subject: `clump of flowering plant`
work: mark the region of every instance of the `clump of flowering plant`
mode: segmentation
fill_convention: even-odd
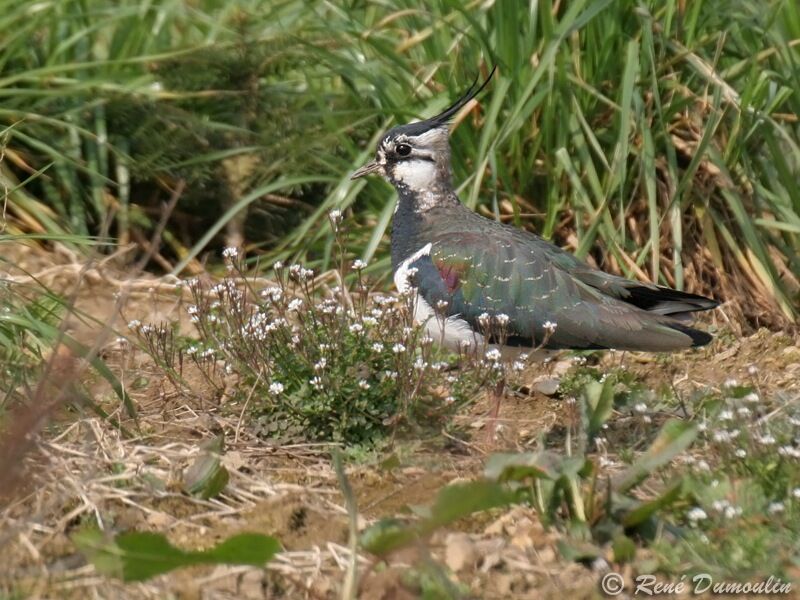
[[[224,372],[239,375],[241,395],[250,397],[258,430],[265,436],[289,439],[338,441],[353,444],[370,443],[390,432],[442,426],[453,412],[496,376],[492,361],[478,360],[455,375],[458,364],[469,358],[465,352],[458,356],[444,354],[422,328],[412,322],[414,291],[400,297],[369,292],[363,273],[367,265],[361,259],[349,262],[340,259],[338,273],[319,275],[301,265],[274,264],[274,275],[268,283],[246,274],[240,253],[229,249],[223,255],[228,265],[228,276],[211,288],[196,280],[190,283],[194,303],[188,310],[199,335],[198,352],[224,362]],[[342,235],[340,219],[332,218],[335,234]],[[339,285],[328,285],[332,277]]]

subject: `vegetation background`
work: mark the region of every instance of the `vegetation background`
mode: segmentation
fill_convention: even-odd
[[[229,525],[279,534],[284,551],[264,579],[290,595],[354,597],[356,570],[372,559],[360,591],[413,586],[431,598],[467,596],[451,574],[469,571],[473,594],[506,580],[485,573],[505,563],[508,589],[558,597],[567,589],[595,590],[600,566],[625,574],[711,572],[720,577],[797,576],[800,503],[800,346],[795,339],[800,293],[800,6],[795,0],[612,0],[470,1],[264,0],[0,0],[0,464],[21,466],[26,455],[72,461],[25,478],[0,469],[0,491],[20,487],[37,500],[33,516],[9,502],[0,516],[11,525],[0,546],[14,539],[13,583],[0,579],[0,596],[25,597],[50,576],[61,588],[160,597],[189,583],[179,579],[116,589],[89,567],[130,580],[153,577],[153,566],[222,563],[262,565],[277,553],[278,541],[239,538],[225,546]],[[236,348],[251,377],[234,386],[215,368],[221,327],[246,323],[236,293],[192,322],[209,323],[202,349],[173,334],[194,312],[169,325],[103,328],[104,317],[125,312],[119,289],[132,289],[138,306],[162,317],[167,295],[180,307],[188,288],[211,307],[203,282],[258,267],[268,278],[282,278],[279,309],[288,314],[291,294],[334,324],[347,364],[331,389],[346,390],[333,412],[353,394],[388,423],[398,410],[387,389],[414,396],[417,359],[441,365],[432,348],[409,343],[406,322],[392,312],[392,344],[365,346],[361,330],[316,303],[320,289],[351,286],[359,320],[376,308],[368,293],[390,290],[387,237],[396,199],[385,181],[348,179],[371,156],[381,133],[395,124],[433,115],[495,65],[499,68],[487,90],[456,117],[452,135],[454,170],[463,202],[485,215],[534,231],[606,270],[715,297],[724,303],[715,314],[716,345],[680,358],[658,357],[645,367],[581,356],[560,385],[562,401],[544,400],[507,420],[531,424],[513,443],[523,454],[490,457],[447,430],[434,450],[350,447],[352,490],[341,465],[312,444],[279,448],[268,467],[258,460],[264,438],[275,433],[274,414],[296,414],[319,394],[301,384],[316,378],[318,338],[303,338],[302,369],[288,360],[282,381],[263,380],[259,369],[274,359],[271,345]],[[468,537],[449,538],[442,555],[419,548],[413,582],[382,579],[390,552],[477,512]],[[475,421],[472,380],[465,376],[455,400],[445,384],[456,378],[441,366],[425,388],[435,406],[446,396],[463,419]],[[184,547],[209,548],[208,530],[221,546],[194,552],[175,550],[164,539],[71,531],[89,522],[113,531],[166,530]],[[332,423],[325,405],[317,430],[372,441],[385,433],[386,424]],[[389,366],[401,355],[408,377],[371,384],[361,366],[372,351]],[[315,268],[314,285],[266,268],[276,260]],[[245,417],[252,395],[272,409],[263,428]],[[222,430],[234,437],[224,458],[221,441],[198,448],[195,433],[210,439]],[[534,541],[519,554],[488,544],[521,536]],[[190,355],[202,391],[188,391],[182,370]],[[400,508],[419,517],[412,525],[380,521]],[[451,478],[484,473],[467,488],[442,487]],[[357,545],[361,517],[380,526]],[[102,312],[85,303],[86,287],[106,301]],[[328,222],[333,208],[345,212],[342,230]],[[475,572],[451,557],[470,550]],[[325,591],[301,584],[328,575]],[[350,535],[333,529],[346,511]],[[312,500],[288,501],[299,485]],[[32,433],[56,417],[37,443]],[[328,535],[327,550],[307,550]],[[226,263],[222,249],[243,249]],[[367,265],[343,275],[355,258]],[[341,488],[345,503],[330,507]],[[367,476],[351,464],[374,467]],[[281,324],[291,338],[292,317]]]
[[[495,63],[500,71],[477,105],[463,115],[452,136],[456,177],[467,205],[534,230],[613,271],[713,295],[727,301],[732,321],[783,326],[795,318],[797,312],[800,218],[798,107],[800,7],[786,0],[706,2],[547,1],[530,3],[438,1],[425,10],[410,2],[189,1],[105,2],[100,0],[2,1],[0,80],[5,234],[94,236],[94,250],[110,254],[117,246],[146,239],[175,180],[185,180],[186,189],[168,223],[158,268],[181,274],[227,242],[247,241],[248,252],[305,259],[325,269],[329,264],[333,238],[322,224],[330,208],[350,208],[358,226],[348,239],[349,252],[373,263],[374,274],[386,272],[386,234],[393,208],[393,193],[382,181],[350,182],[347,176],[370,155],[379,132],[393,124],[431,115]]]

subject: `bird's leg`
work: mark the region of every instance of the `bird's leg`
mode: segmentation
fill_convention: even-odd
[[[493,404],[490,412],[487,430],[487,443],[492,444],[494,440],[497,426],[497,421],[499,414],[500,404],[503,397],[506,383],[506,377],[504,373],[498,381],[495,386],[492,393]]]

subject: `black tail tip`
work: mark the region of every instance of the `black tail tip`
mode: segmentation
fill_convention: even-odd
[[[670,327],[690,337],[692,341],[691,347],[701,347],[710,343],[715,338],[710,333],[677,323],[670,324]]]

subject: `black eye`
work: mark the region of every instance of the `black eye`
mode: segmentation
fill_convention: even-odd
[[[412,149],[410,145],[401,143],[397,145],[395,149],[396,153],[400,156],[407,156],[411,154]]]

